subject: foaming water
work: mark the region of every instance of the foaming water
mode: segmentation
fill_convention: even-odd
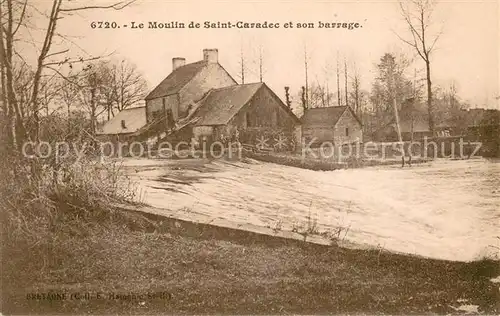
[[[481,159],[456,161],[444,160],[406,168],[391,166],[321,172],[265,163],[224,162],[220,161],[207,162],[191,161],[182,162],[162,161],[159,166],[157,161],[153,168],[140,169],[141,161],[126,160],[126,166],[140,166],[129,173],[138,180],[141,191],[145,193],[145,202],[155,207],[172,210],[185,209],[192,210],[193,222],[200,213],[206,218],[222,218],[235,223],[250,223],[257,226],[274,227],[278,223],[284,231],[307,225],[311,220],[317,223],[319,232],[336,232],[339,228],[346,233],[346,240],[354,243],[381,247],[389,250],[443,259],[465,261],[497,256],[500,243],[500,162]]]

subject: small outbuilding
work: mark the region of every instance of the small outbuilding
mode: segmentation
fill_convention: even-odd
[[[322,143],[329,142],[338,145],[358,142],[362,142],[363,137],[362,124],[360,120],[354,112],[349,106],[337,106],[333,107],[326,107],[307,109],[301,118],[302,128],[302,136],[307,144],[311,143],[318,146]]]
[[[138,107],[128,108],[121,111],[115,116],[110,120],[104,124],[101,130],[97,131],[97,135],[101,138],[106,138],[110,140],[117,140],[122,141],[127,139],[132,136],[146,124],[146,109],[143,105],[143,107]]]

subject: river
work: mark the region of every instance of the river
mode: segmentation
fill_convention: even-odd
[[[182,213],[193,221],[222,220],[242,227],[246,224],[289,231],[316,223],[317,232],[341,232],[340,237],[353,244],[379,247],[387,250],[443,259],[465,261],[497,256],[500,245],[500,161],[481,159],[467,160],[439,160],[411,167],[389,166],[330,171],[315,171],[255,161],[237,162],[188,160],[182,161],[164,160],[126,159],[123,163],[129,176],[137,183],[144,202],[169,214]]]

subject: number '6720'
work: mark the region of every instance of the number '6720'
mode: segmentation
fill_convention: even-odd
[[[90,23],[90,25],[92,29],[101,28],[108,29],[115,28],[119,28],[118,24],[116,22],[100,21],[94,22],[96,21]]]

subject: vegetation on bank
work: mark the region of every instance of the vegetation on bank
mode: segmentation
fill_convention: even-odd
[[[324,246],[202,224],[198,224],[142,213],[109,209],[81,218],[61,211],[57,221],[48,227],[28,223],[38,239],[26,235],[4,236],[3,246],[2,312],[6,314],[53,314],[86,313],[90,314],[231,313],[283,314],[290,313],[458,313],[457,309],[464,304],[477,305],[480,312],[491,314],[498,313],[498,286],[488,280],[498,274],[498,262],[486,261],[467,263],[442,261],[388,253],[380,250],[349,250],[333,246]],[[52,293],[53,299],[33,298],[37,294]],[[61,299],[61,293],[67,293],[67,299]],[[76,293],[81,296],[77,299],[70,297]]]
[[[327,171],[350,168],[359,168],[372,166],[389,165],[401,165],[402,161],[401,158],[397,159],[396,158],[388,159],[366,159],[354,157],[349,157],[340,161],[334,158],[324,159],[307,157],[302,157],[301,154],[266,153],[253,152],[245,154],[247,157],[262,161],[280,164],[300,168],[321,171]],[[418,158],[412,158],[411,164],[417,164],[429,162],[432,159]],[[409,157],[405,157],[405,164],[408,165]]]

